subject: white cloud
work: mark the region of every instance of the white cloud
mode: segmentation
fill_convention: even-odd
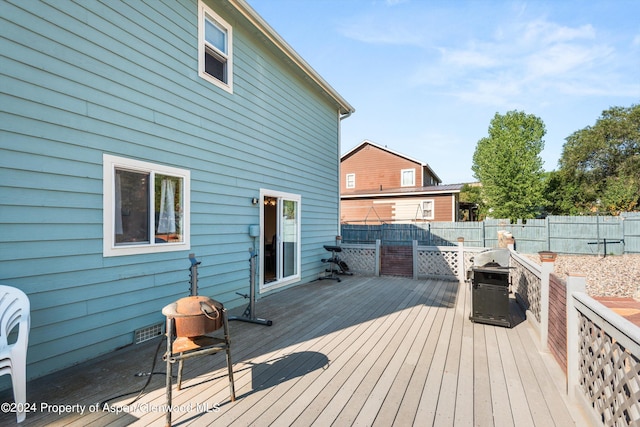
[[[588,73],[592,69],[600,64],[605,64],[610,57],[614,52],[612,48],[604,45],[588,46],[576,44],[558,43],[532,52],[524,59],[528,73],[528,78],[532,79],[545,78],[562,78],[571,76],[575,77],[573,72],[578,71],[584,74]]]
[[[615,70],[624,67],[619,59],[621,54],[610,43],[598,39],[596,31],[592,25],[584,25],[573,27],[561,25],[541,19],[526,22],[516,22],[501,26],[482,38],[466,41],[462,49],[456,48],[460,43],[438,48],[441,56],[428,59],[418,66],[412,80],[414,84],[436,87],[441,91],[465,102],[511,108],[526,98],[541,104],[551,102],[554,96],[566,94],[587,96],[597,94],[619,94],[631,89],[638,95],[637,84],[629,83],[631,77]]]
[[[559,25],[555,23],[540,19],[525,23],[522,38],[523,41],[535,44],[550,44],[554,43],[565,42],[582,39],[594,39],[596,35],[595,30],[590,24],[574,28]]]
[[[615,94],[639,97],[638,85],[629,71],[640,64],[630,52],[636,50],[614,45],[619,41],[604,30],[599,31],[595,25],[584,21],[574,25],[547,17],[548,10],[536,13],[527,4],[519,3],[504,7],[498,6],[488,11],[475,6],[460,15],[460,8],[440,4],[431,8],[415,8],[415,2],[398,7],[378,9],[355,17],[347,17],[339,31],[350,39],[369,44],[389,46],[381,54],[381,58],[402,77],[397,82],[423,88],[428,95],[445,94],[452,99],[499,108],[519,106],[528,100],[538,105],[553,103],[558,96],[571,95],[585,96]],[[633,38],[633,47],[640,47],[640,34]],[[387,6],[401,1],[386,0]]]
[[[519,107],[516,100],[523,94],[523,86],[521,82],[514,79],[510,76],[494,76],[493,78],[489,78],[482,80],[472,80],[468,87],[462,89],[451,93],[453,95],[466,103],[504,106],[510,109]]]
[[[500,62],[499,58],[489,52],[485,52],[470,50],[458,50],[448,51],[445,49],[442,50],[442,61],[453,66],[459,67],[488,68],[498,65]]]

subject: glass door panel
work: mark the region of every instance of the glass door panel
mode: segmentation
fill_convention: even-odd
[[[297,202],[283,199],[281,204],[282,210],[281,218],[282,256],[282,277],[284,278],[298,274],[297,273],[298,236],[297,233]]]
[[[262,190],[261,194],[262,206],[261,220],[262,226],[262,240],[264,244],[262,250],[261,286],[267,287],[275,285],[290,283],[300,278],[300,199],[299,195]]]

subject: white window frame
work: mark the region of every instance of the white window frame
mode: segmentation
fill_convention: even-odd
[[[345,183],[347,189],[354,189],[356,185],[355,186],[355,181],[356,177],[355,173],[349,173],[351,174],[346,174]]]
[[[179,251],[190,249],[190,171],[168,166],[105,154],[103,154],[103,256],[105,257]],[[182,242],[172,242],[156,243],[154,238],[155,220],[155,214],[154,203],[150,203],[149,215],[150,233],[149,242],[138,244],[116,245],[114,237],[115,225],[115,183],[116,169],[124,169],[132,171],[153,174],[157,173],[181,178],[183,183],[182,194]],[[151,201],[154,195],[150,195]]]
[[[401,187],[411,187],[415,186],[415,175],[416,177],[415,169],[402,169],[401,172]],[[410,172],[411,174],[411,183],[409,184],[405,184],[404,179],[405,173],[409,173]]]
[[[436,200],[432,199],[421,200],[421,205],[422,215],[423,219],[428,220],[433,220],[435,217],[435,201]],[[427,215],[428,210],[425,210],[425,204],[427,203],[431,204],[430,215]]]
[[[200,0],[198,3],[198,72],[200,77],[230,93],[233,93],[233,40],[232,27],[209,7]],[[212,49],[225,59],[226,71],[225,69],[226,81],[222,81],[215,77],[205,71],[205,54],[207,46]],[[227,50],[226,54],[220,51],[216,48],[208,43],[205,38],[205,23],[207,19],[226,32],[226,36]]]

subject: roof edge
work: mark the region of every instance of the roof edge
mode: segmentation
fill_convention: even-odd
[[[449,185],[445,185],[443,189],[436,188],[440,186],[434,186],[429,189],[425,187],[414,189],[417,191],[399,191],[396,189],[392,189],[387,192],[383,191],[364,191],[361,193],[341,193],[340,198],[343,199],[370,198],[389,198],[400,197],[405,198],[419,196],[451,194],[460,194],[463,184],[451,184]]]
[[[283,53],[309,77],[313,81],[319,86],[339,105],[341,114],[350,114],[355,112],[355,108],[351,105],[323,78],[286,42],[245,0],[228,0],[230,4],[234,7]]]

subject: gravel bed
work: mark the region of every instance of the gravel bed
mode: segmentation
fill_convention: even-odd
[[[554,265],[554,272],[563,277],[570,273],[585,274],[587,293],[591,296],[605,296],[630,297],[640,300],[640,254],[611,255],[604,257],[592,255],[563,255],[559,254]],[[539,254],[526,255],[536,263],[540,264]]]

